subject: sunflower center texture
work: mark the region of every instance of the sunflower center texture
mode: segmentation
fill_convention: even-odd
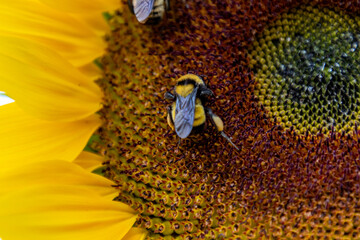
[[[267,27],[253,44],[253,48],[250,52],[251,58],[251,64],[257,79],[256,93],[261,103],[265,105],[270,115],[274,117],[285,127],[293,126],[301,133],[308,131],[316,133],[320,130],[327,133],[333,129],[339,131],[343,130],[347,132],[352,131],[359,118],[360,74],[359,62],[360,18],[324,8],[308,7],[303,7],[299,9],[294,9],[282,14],[280,18]]]
[[[99,130],[95,148],[104,156],[104,175],[113,181],[120,195],[114,200],[126,203],[139,213],[135,226],[148,231],[147,239],[175,240],[190,239],[359,239],[360,229],[360,152],[358,136],[330,130],[352,128],[358,113],[358,72],[357,19],[339,11],[325,9],[324,5],[337,7],[357,15],[360,10],[341,1],[329,1],[314,7],[299,7],[299,1],[280,1],[194,0],[190,1],[171,1],[171,10],[159,25],[141,25],[126,8],[113,14],[108,20],[112,31],[105,38],[108,44],[107,53],[100,59],[104,74],[97,82],[104,92],[103,107],[99,112],[103,124]],[[177,78],[188,73],[204,75],[204,80],[216,96],[208,98],[207,106],[223,119],[226,132],[241,150],[237,151],[210,125],[199,134],[184,139],[179,147],[177,135],[166,123],[166,110],[171,101],[164,100],[164,93],[173,89]],[[297,133],[323,128],[323,133],[301,135]],[[298,131],[282,131],[292,127]],[[326,129],[330,134],[323,134]]]

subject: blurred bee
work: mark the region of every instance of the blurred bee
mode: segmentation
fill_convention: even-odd
[[[169,11],[169,0],[128,0],[128,4],[131,11],[136,17],[139,22],[145,24],[145,23],[149,24],[153,24],[157,23],[163,18],[164,14],[168,9]]]
[[[187,137],[193,132],[198,132],[204,130],[206,119],[206,114],[209,116],[212,123],[225,139],[233,145],[238,150],[238,148],[223,131],[224,127],[223,121],[215,114],[214,114],[210,108],[206,107],[202,104],[208,96],[214,96],[213,92],[207,88],[203,80],[199,76],[192,74],[186,74],[178,79],[173,94],[169,92],[165,92],[165,99],[169,99],[175,101],[168,107],[167,116],[167,120],[168,124],[182,140]]]

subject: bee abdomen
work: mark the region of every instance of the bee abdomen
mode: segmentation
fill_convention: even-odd
[[[200,104],[196,104],[195,109],[195,114],[193,126],[195,127],[200,126],[200,125],[205,123],[206,119],[205,111],[203,106]]]

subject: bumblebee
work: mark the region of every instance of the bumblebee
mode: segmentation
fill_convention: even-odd
[[[166,92],[165,95],[165,99],[169,99],[175,101],[168,107],[167,114],[167,120],[168,124],[182,140],[187,137],[193,132],[198,132],[204,130],[206,119],[206,115],[208,115],[212,123],[225,139],[230,143],[238,150],[238,148],[223,131],[224,127],[223,121],[217,115],[213,113],[211,109],[203,105],[207,97],[214,96],[213,92],[207,88],[201,77],[193,74],[186,74],[178,79],[174,89],[174,93]]]
[[[153,24],[157,23],[163,18],[164,14],[169,9],[170,3],[169,5],[169,0],[128,0],[128,5],[131,11],[136,17],[139,22],[145,24],[145,23],[149,24]]]

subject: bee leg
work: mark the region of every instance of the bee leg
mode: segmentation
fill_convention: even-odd
[[[181,138],[179,136],[179,139],[177,147],[177,151],[179,151],[179,147],[181,142]]]
[[[200,97],[207,96],[205,97],[209,96],[213,96],[211,97],[215,96],[214,94],[210,89],[206,88],[201,88],[200,91]]]
[[[216,128],[219,132],[223,131],[224,127],[223,122],[217,115],[213,113],[211,109],[206,107],[205,110],[208,115],[210,118],[211,122]]]
[[[166,99],[175,100],[175,95],[169,92],[166,92],[164,96],[165,98]]]
[[[211,109],[209,108],[205,108],[206,113],[208,114],[212,123],[224,138],[231,144],[239,151],[239,149],[231,140],[223,131],[224,130],[224,126],[223,122],[220,117],[213,113]]]
[[[165,9],[167,10],[170,10],[170,0],[166,0],[164,1],[165,5]]]
[[[128,6],[132,14],[134,14],[134,9],[133,0],[128,0]]]
[[[170,126],[172,130],[175,130],[173,119],[172,120],[171,113],[172,107],[170,106],[168,106],[167,111],[167,122],[169,126]]]
[[[198,90],[199,92],[200,97],[204,97],[213,96],[211,97],[215,96],[213,92],[205,86],[204,85],[200,85],[200,89]]]

